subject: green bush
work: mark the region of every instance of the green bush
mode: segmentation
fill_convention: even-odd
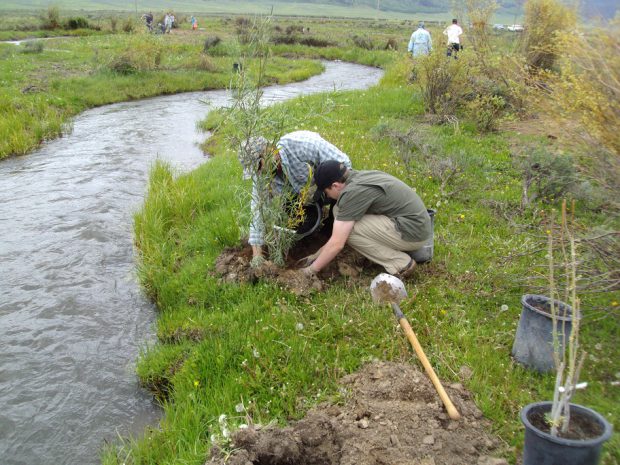
[[[551,153],[545,146],[533,149],[524,148],[527,153],[516,159],[516,163],[522,174],[523,187],[522,192],[522,208],[526,207],[536,200],[544,202],[553,202],[566,196],[575,197],[575,193],[579,191],[580,183],[572,157],[562,154]]]
[[[458,60],[450,59],[445,56],[443,49],[437,48],[430,55],[417,59],[415,68],[421,89],[426,111],[439,117],[442,122],[452,118],[457,114],[457,110],[465,104],[467,98],[473,97],[469,75],[473,73],[473,65],[462,53]]]
[[[41,53],[44,49],[44,45],[43,41],[39,40],[32,40],[24,43],[22,51],[24,53]]]
[[[127,17],[123,23],[123,24],[122,28],[124,32],[129,33],[133,32],[135,30],[136,26],[134,19],[131,17]]]
[[[124,51],[110,59],[107,66],[111,70],[120,74],[130,74],[141,71],[148,71],[156,69],[160,64],[162,59],[164,48],[159,38],[153,37],[149,35],[133,37],[128,41]]]
[[[526,29],[523,38],[522,49],[528,65],[534,69],[548,69],[552,68],[561,51],[558,34],[575,28],[576,20],[576,14],[574,10],[557,0],[528,0],[524,5]]]
[[[48,7],[46,15],[42,16],[41,21],[41,28],[45,30],[52,30],[57,29],[61,27],[60,16],[60,11],[58,7],[53,5]]]
[[[482,94],[477,96],[466,104],[466,110],[469,117],[476,125],[477,129],[483,132],[489,132],[497,129],[502,113],[506,106],[506,102],[501,96],[495,95]]]
[[[220,37],[218,36],[210,36],[205,39],[203,49],[204,53],[208,53],[212,48],[218,45],[221,41]]]
[[[64,27],[64,29],[70,30],[83,29],[87,29],[91,27],[87,19],[83,17],[74,17],[66,20]]]
[[[376,48],[371,38],[367,36],[362,36],[354,35],[350,38],[355,46],[368,50],[372,50]]]

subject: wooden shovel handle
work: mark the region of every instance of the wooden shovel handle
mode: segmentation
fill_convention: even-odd
[[[404,316],[399,319],[399,323],[406,335],[409,341],[413,347],[425,370],[428,376],[432,382],[444,405],[450,418],[454,420],[460,419],[460,415],[442,386],[441,382],[435,373],[422,348],[416,336],[406,318]]]

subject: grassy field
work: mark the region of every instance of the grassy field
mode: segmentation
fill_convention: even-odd
[[[542,151],[556,155],[574,150],[548,137],[543,128],[528,129],[515,115],[507,115],[514,130],[482,133],[465,114],[449,124],[430,124],[419,83],[411,81],[412,62],[405,49],[414,21],[339,20],[275,18],[272,35],[283,37],[288,26],[311,28],[309,34],[297,36],[297,43],[273,45],[267,82],[284,82],[309,76],[321,70],[316,58],[340,59],[383,67],[387,73],[379,86],[365,91],[332,93],[333,110],[325,117],[309,118],[305,114],[321,114],[324,97],[314,96],[288,102],[273,110],[288,112],[298,128],[315,130],[348,153],[357,169],[382,169],[415,186],[428,207],[436,208],[436,257],[407,283],[410,298],[402,306],[441,379],[463,382],[502,439],[512,448],[507,457],[513,464],[521,449],[523,432],[517,413],[525,403],[551,398],[553,377],[533,374],[511,361],[510,351],[520,312],[520,295],[533,291],[526,279],[538,273],[544,258],[546,220],[560,200],[541,197],[522,209],[523,171],[518,162],[521,152]],[[125,439],[102,452],[103,464],[203,464],[213,436],[219,436],[218,416],[228,414],[231,426],[249,422],[283,424],[302,415],[319,400],[338,399],[337,379],[375,358],[418,363],[388,310],[372,305],[367,287],[374,274],[367,273],[361,283],[344,279],[333,282],[325,292],[301,298],[267,281],[252,285],[221,284],[213,271],[214,260],[225,247],[237,245],[241,241],[239,189],[246,190],[235,154],[227,147],[221,131],[209,145],[214,159],[189,175],[177,176],[165,166],[154,166],[145,205],[135,218],[135,238],[140,254],[140,276],[146,292],[158,304],[157,344],[144,349],[137,368],[139,379],[161,400],[165,411],[161,424],[148,429],[142,437]],[[0,44],[0,157],[27,152],[44,140],[58,135],[77,112],[96,105],[166,93],[224,87],[230,82],[232,64],[239,55],[234,18],[198,16],[202,30],[192,34],[185,22],[169,36],[121,33],[122,17],[114,34],[108,14],[89,16],[101,29],[78,32],[85,37],[49,39],[41,46]],[[618,293],[584,293],[583,345],[589,354],[582,377],[590,384],[574,400],[597,410],[617,425],[620,414],[620,395],[615,385],[620,372],[618,340]],[[604,209],[605,202],[579,198],[576,215],[580,230],[618,230],[617,217]],[[616,435],[605,448],[604,465],[620,462],[620,441]],[[516,47],[514,35],[495,35],[495,44],[505,55]],[[203,53],[205,39],[218,35],[222,42]],[[298,41],[309,37],[333,43],[310,47]],[[431,28],[437,44],[442,44],[441,27]],[[458,373],[466,365],[473,375],[463,381]],[[244,403],[248,417],[236,413],[238,403]],[[384,50],[391,38],[398,50]],[[449,166],[458,168],[450,177]]]
[[[338,400],[337,379],[375,358],[418,363],[387,309],[372,305],[367,286],[374,274],[368,271],[361,283],[343,278],[332,283],[326,291],[300,298],[273,284],[238,285],[221,283],[213,270],[215,259],[225,247],[238,245],[241,239],[239,189],[245,189],[238,161],[220,136],[210,146],[215,156],[210,162],[190,174],[177,177],[165,166],[157,165],[151,175],[148,198],[135,219],[136,242],[141,254],[140,275],[146,290],[160,310],[157,326],[159,343],[145,349],[138,366],[138,376],[162,401],[165,413],[160,426],[103,453],[104,464],[204,463],[211,437],[222,434],[217,417],[226,414],[232,427],[241,423],[281,423],[300,418],[309,407],[322,400]],[[529,146],[538,150],[559,150],[550,138],[520,131],[481,134],[466,119],[458,125],[429,125],[419,88],[410,82],[411,60],[398,52],[382,65],[388,70],[380,85],[365,91],[335,93],[329,96],[336,105],[327,118],[305,118],[300,109],[320,114],[321,96],[314,96],[282,104],[293,120],[305,122],[285,129],[314,129],[350,155],[356,169],[382,169],[413,185],[428,206],[437,209],[434,262],[421,268],[407,286],[411,298],[402,305],[431,361],[444,381],[462,381],[486,416],[493,421],[495,431],[511,448],[506,457],[514,464],[522,448],[523,430],[518,415],[521,406],[552,397],[553,376],[534,374],[511,361],[510,352],[521,310],[520,296],[533,290],[527,282],[545,262],[546,220],[559,205],[542,197],[527,208],[520,208],[523,174],[516,162],[518,147]],[[589,354],[582,377],[590,385],[576,395],[575,401],[596,409],[616,425],[620,417],[620,394],[611,382],[618,378],[620,354],[618,347],[618,292],[583,294],[582,345]],[[583,201],[577,204],[576,219],[580,228],[617,228],[617,219]],[[611,465],[620,461],[620,441],[616,435],[606,446],[602,464]],[[458,168],[456,176],[447,178],[437,167],[450,159]],[[473,371],[469,380],[458,375],[464,365]],[[246,409],[242,415],[235,410],[241,402]],[[367,57],[367,51],[360,51],[358,57]]]
[[[31,37],[51,37],[39,43],[25,42],[19,45],[0,43],[0,145],[0,158],[27,153],[43,141],[56,137],[69,127],[71,117],[87,108],[114,102],[172,93],[225,87],[230,81],[232,65],[242,51],[237,42],[237,26],[234,18],[197,16],[201,29],[195,32],[189,31],[188,16],[178,15],[179,28],[164,36],[144,33],[144,27],[131,16],[98,12],[83,15],[92,28],[72,30],[40,30],[41,19],[38,14],[8,15],[0,18],[0,39],[13,40]],[[383,50],[391,40],[401,53],[406,50],[408,39],[416,23],[408,20],[388,21],[342,19],[329,21],[315,18],[273,18],[274,37],[287,37],[286,30],[291,27],[310,29],[300,40],[315,40],[324,42],[321,47],[309,47],[300,43],[273,45],[274,54],[280,55],[348,60],[375,66],[384,65],[388,56]],[[282,72],[281,66],[272,69],[268,77],[270,81],[283,83],[304,78],[318,71],[318,66],[299,61],[294,63],[298,71]],[[222,42],[208,53],[204,53],[204,41],[216,37]],[[440,26],[430,26],[438,41],[442,41]],[[508,42],[513,42],[517,36],[506,35]],[[125,27],[133,28],[133,33],[122,32]],[[68,13],[60,18],[74,17]],[[372,51],[360,48],[360,44]]]
[[[302,16],[338,18],[407,19],[434,21],[448,21],[451,17],[451,13],[447,10],[443,12],[439,9],[430,7],[414,13],[407,13],[391,11],[385,11],[358,5],[352,6],[344,6],[301,2],[297,3],[258,1],[243,1],[189,0],[177,1],[173,3],[161,0],[129,2],[119,0],[105,1],[63,0],[52,3],[65,10],[74,12],[87,11],[91,12],[102,11],[110,11],[136,13],[141,14],[147,11],[166,11],[172,9],[176,12],[192,14],[220,15],[253,14],[270,14],[282,16]],[[0,10],[44,10],[51,4],[43,0],[30,0],[24,1],[6,0],[0,6]],[[496,22],[514,23],[518,16],[508,11],[499,11],[495,17]]]

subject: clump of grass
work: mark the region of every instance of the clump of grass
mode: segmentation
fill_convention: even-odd
[[[45,30],[52,30],[61,28],[60,11],[59,7],[54,5],[50,5],[47,10],[46,14],[42,16],[41,21],[41,28]]]
[[[70,17],[65,22],[64,28],[70,30],[82,29],[86,29],[90,28],[90,23],[86,18],[82,17]]]
[[[216,36],[210,36],[205,39],[203,47],[203,52],[208,54],[210,50],[216,46],[221,42],[221,38],[219,36],[215,35]]]
[[[161,63],[164,52],[164,46],[159,38],[150,36],[141,36],[139,37],[132,37],[127,40],[124,50],[110,59],[107,66],[111,70],[117,73],[125,75],[143,71],[149,71],[157,69]]]
[[[39,40],[32,40],[24,43],[22,48],[22,52],[25,53],[42,53],[44,49],[44,45],[43,41]]]
[[[196,69],[203,71],[214,72],[216,72],[218,69],[217,65],[214,63],[212,59],[205,55],[201,55],[198,59],[198,61],[196,64]]]
[[[360,48],[368,50],[372,50],[375,49],[375,45],[372,39],[368,36],[352,35],[351,39],[354,45]]]

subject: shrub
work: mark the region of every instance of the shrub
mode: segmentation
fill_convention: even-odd
[[[135,29],[136,26],[133,17],[129,16],[131,17],[127,17],[123,23],[122,30],[127,33],[132,33]]]
[[[244,17],[236,17],[235,20],[236,32],[238,39],[241,44],[247,44],[251,42],[251,22],[248,18]]]
[[[351,39],[352,39],[353,44],[358,47],[361,48],[368,50],[373,50],[375,47],[373,42],[371,38],[366,36],[363,36],[353,35]]]
[[[448,121],[456,115],[458,109],[465,103],[467,96],[471,94],[469,73],[475,74],[473,64],[467,61],[462,53],[459,60],[447,59],[442,49],[437,48],[430,55],[417,59],[417,77],[421,87],[423,99],[426,111],[439,117],[440,121]]]
[[[620,97],[620,41],[619,21],[615,21],[608,29],[597,29],[588,35],[574,34],[563,36],[561,43],[565,54],[560,64],[560,74],[550,76],[550,93],[557,116],[565,120],[576,120],[585,131],[590,139],[612,153],[620,154],[620,108],[618,104]]]
[[[60,11],[58,7],[53,5],[48,7],[47,13],[41,19],[41,28],[47,30],[59,29],[61,25],[60,20]]]
[[[108,68],[117,73],[122,74],[131,74],[140,71],[147,71],[155,69],[160,65],[164,49],[162,44],[157,38],[147,35],[129,41],[125,50],[111,59],[108,64]]]
[[[110,17],[110,21],[111,31],[113,32],[117,32],[118,20],[119,19],[115,16],[111,16],[113,17]]]
[[[87,19],[83,17],[74,17],[66,20],[64,28],[68,30],[85,29],[91,28],[90,27],[90,25]]]
[[[217,36],[210,36],[205,39],[204,43],[203,50],[204,53],[208,53],[210,49],[218,45],[221,41],[221,39]]]
[[[575,11],[564,5],[558,0],[527,0],[524,6],[526,30],[523,35],[522,50],[525,56],[528,66],[534,69],[551,69],[560,53],[559,34],[563,31],[573,30],[576,23],[576,15]]]
[[[299,25],[290,25],[286,27],[285,33],[288,35],[290,35],[294,33],[302,33],[305,31],[304,30],[303,26]]]
[[[522,208],[526,208],[535,200],[540,200],[544,202],[552,202],[574,192],[580,185],[572,157],[560,154],[551,153],[544,146],[533,149],[529,148],[524,149],[527,153],[515,159],[516,163],[522,174]]]
[[[271,37],[271,41],[275,44],[299,44],[308,46],[321,47],[328,47],[336,44],[327,40],[318,38],[311,36],[284,35],[283,35]]]
[[[196,68],[203,71],[213,72],[217,71],[217,67],[209,57],[202,54],[199,58],[197,65],[196,63]]]
[[[386,50],[394,50],[394,51],[398,50],[398,42],[397,40],[393,38],[389,38],[384,48]]]
[[[467,17],[472,27],[468,31],[468,36],[472,43],[475,50],[481,52],[487,50],[489,45],[489,24],[494,14],[498,7],[496,0],[465,0],[465,5],[467,12]]]
[[[22,51],[24,53],[41,53],[44,49],[44,45],[43,41],[39,40],[32,40],[24,43]]]
[[[475,124],[478,129],[483,132],[489,132],[497,129],[501,115],[506,105],[505,101],[501,96],[484,94],[482,95],[478,95],[466,104],[468,115]]]

